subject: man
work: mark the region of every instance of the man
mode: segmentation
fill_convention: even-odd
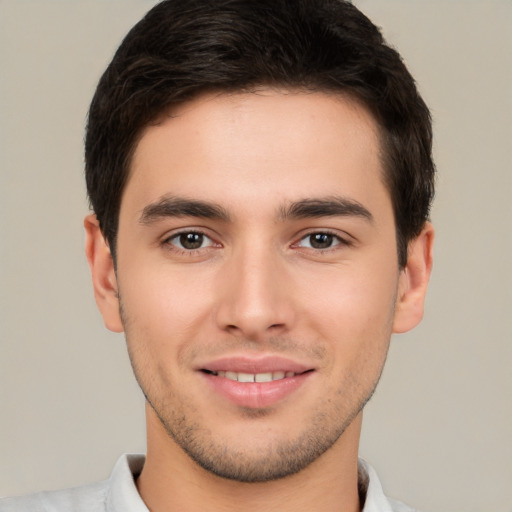
[[[85,218],[86,247],[97,303],[107,328],[125,334],[133,370],[147,401],[147,456],[122,456],[109,481],[76,489],[1,501],[1,510],[99,511],[232,510],[406,511],[409,507],[385,497],[374,470],[357,457],[363,409],[380,377],[392,333],[409,331],[420,322],[432,260],[433,229],[428,220],[434,180],[430,115],[399,55],[385,44],[377,28],[352,5],[339,0],[169,0],[157,5],[128,34],[100,81],[90,109],[86,141],[86,179],[93,213]]]

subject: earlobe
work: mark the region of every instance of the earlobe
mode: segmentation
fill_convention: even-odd
[[[401,272],[398,289],[393,327],[393,333],[403,333],[410,330],[419,324],[423,316],[425,298],[432,267],[433,257],[434,227],[428,221],[419,235],[409,243],[407,264]]]
[[[91,273],[96,302],[101,313],[106,327],[110,330],[116,332],[120,332],[124,331],[120,313],[117,282],[114,265],[110,249],[106,241],[100,228],[98,220],[94,214],[89,214],[84,220],[84,224],[86,235],[85,250]]]

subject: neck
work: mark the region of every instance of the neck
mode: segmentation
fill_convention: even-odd
[[[136,483],[142,498],[152,512],[160,512],[171,510],[193,512],[202,512],[206,509],[210,512],[266,512],[270,509],[282,512],[320,511],[325,512],[359,512],[360,508],[357,481],[357,450],[361,425],[361,412],[330,449],[299,473],[274,481],[259,483],[243,483],[219,477],[201,468],[171,439],[152,411],[147,410],[148,444],[146,463]]]

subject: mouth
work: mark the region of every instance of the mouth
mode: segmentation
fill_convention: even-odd
[[[214,394],[221,397],[234,405],[246,408],[264,408],[276,405],[283,400],[295,396],[315,372],[315,369],[291,361],[278,358],[268,358],[261,360],[250,360],[243,358],[231,358],[212,362],[198,369]]]
[[[307,370],[304,372],[297,373],[292,371],[279,371],[256,373],[237,372],[233,371],[225,370],[212,371],[206,369],[202,369],[203,372],[212,375],[243,383],[260,383],[271,382],[287,378],[291,378],[313,370]]]

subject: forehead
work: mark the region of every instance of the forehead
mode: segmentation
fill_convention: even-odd
[[[145,129],[134,152],[129,178],[122,204],[129,202],[133,208],[142,208],[148,203],[168,194],[211,200],[221,203],[231,200],[240,204],[257,200],[295,200],[310,195],[317,197],[331,195],[360,195],[367,188],[367,195],[378,189],[382,194],[383,181],[378,127],[373,117],[359,102],[343,96],[309,92],[262,89],[257,92],[229,94],[209,94],[184,104],[167,116]],[[137,205],[131,200],[136,189]]]

